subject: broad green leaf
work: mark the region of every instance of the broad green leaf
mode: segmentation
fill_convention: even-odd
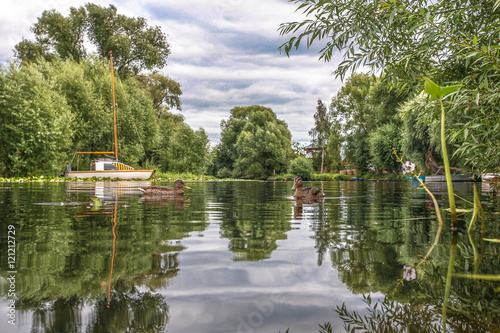
[[[425,92],[429,94],[431,97],[431,101],[436,100],[442,98],[442,96],[441,87],[436,84],[431,80],[429,78],[425,78],[425,82],[424,87]]]
[[[431,80],[429,78],[425,78],[425,82],[424,87],[425,91],[431,96],[431,101],[438,99],[441,99],[448,95],[454,91],[464,86],[462,85],[456,85],[444,87],[442,87],[436,84]]]
[[[454,91],[464,86],[465,85],[452,85],[454,86],[440,87],[441,88],[442,98],[448,95]]]

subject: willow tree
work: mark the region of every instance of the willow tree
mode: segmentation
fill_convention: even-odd
[[[500,84],[498,77],[500,47],[498,43],[500,11],[495,6],[495,1],[485,0],[434,1],[414,0],[368,1],[360,0],[321,1],[309,0],[290,0],[307,16],[303,21],[283,23],[279,28],[281,35],[294,35],[279,48],[288,55],[303,43],[308,47],[314,44],[323,43],[319,58],[330,62],[338,49],[344,59],[336,66],[335,75],[343,79],[350,72],[364,67],[374,73],[382,73],[383,79],[400,92],[410,96],[418,95],[423,87],[424,77],[432,77],[437,83],[466,85],[448,109],[454,124],[450,129],[448,139],[459,146],[457,153],[471,165],[481,170],[500,171],[500,155],[499,136],[500,116],[497,94]],[[433,107],[428,107],[429,112],[434,112]]]
[[[43,12],[31,29],[34,35],[34,40],[24,39],[15,46],[16,57],[26,62],[32,62],[41,56],[48,60],[59,58],[65,59],[70,58],[80,62],[89,53],[84,45],[91,44],[96,48],[98,56],[104,57],[113,49],[115,68],[119,73],[136,74],[143,70],[155,70],[163,68],[170,53],[170,46],[165,35],[158,26],[149,26],[143,17],[129,17],[119,14],[115,6],[103,7],[90,3],[78,8],[71,7],[69,15],[65,16],[55,10],[48,10]]]
[[[71,139],[73,132],[71,124],[74,118],[66,99],[59,92],[59,84],[53,76],[47,74],[53,71],[45,61],[33,65],[20,67],[15,64],[0,68],[0,174],[4,176],[14,176],[37,175],[43,172],[47,175],[53,176],[58,174],[63,168],[67,158],[66,151],[71,145]]]
[[[246,176],[254,178],[264,178],[276,172],[285,172],[288,164],[288,160],[291,153],[291,134],[285,121],[277,118],[275,113],[271,109],[262,106],[254,105],[255,106],[238,107],[234,107],[231,111],[230,119],[221,121],[221,142],[231,157],[231,166],[234,176]]]

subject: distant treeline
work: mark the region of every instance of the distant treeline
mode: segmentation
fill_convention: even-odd
[[[0,76],[0,172],[3,176],[56,175],[63,171],[67,162],[71,160],[75,151],[113,151],[113,124],[110,68],[107,59],[90,58],[80,61],[55,59],[49,62],[41,58],[34,62],[21,64],[13,62],[1,69]],[[202,172],[207,152],[209,139],[203,129],[195,131],[185,123],[182,116],[172,114],[163,104],[155,105],[155,93],[167,77],[156,74],[148,76],[115,77],[115,88],[117,103],[120,159],[137,167],[154,165],[160,169],[181,172]],[[81,164],[88,168],[89,157],[80,159]]]
[[[113,151],[113,137],[111,79],[109,52],[113,50],[118,121],[119,156],[124,162],[136,166],[152,167],[165,171],[203,173],[209,140],[203,129],[193,130],[184,121],[183,117],[172,113],[171,109],[181,109],[181,87],[178,82],[158,72],[165,64],[171,49],[160,27],[150,27],[144,18],[132,18],[119,14],[114,6],[104,7],[89,3],[78,8],[71,7],[68,17],[53,10],[44,11],[31,29],[35,36],[33,40],[22,39],[15,47],[15,59],[0,68],[0,176],[57,175],[64,171],[66,163],[72,159],[75,151]],[[91,157],[80,158],[80,166],[87,167]],[[84,47],[90,43],[95,47],[96,53],[91,53]],[[151,74],[141,75],[145,69]]]

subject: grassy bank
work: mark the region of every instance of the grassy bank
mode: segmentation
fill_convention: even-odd
[[[316,181],[328,181],[349,180],[354,177],[361,178],[368,180],[405,180],[407,175],[398,175],[394,174],[382,175],[377,175],[373,173],[369,173],[365,175],[358,175],[354,176],[342,175],[338,173],[314,173],[309,180]],[[173,181],[179,179],[186,181],[240,181],[244,180],[251,181],[256,181],[252,179],[217,178],[209,175],[200,175],[189,173],[155,172],[154,181]],[[24,177],[16,177],[4,178],[0,177],[0,182],[53,182],[76,181],[112,181],[119,180],[121,179],[101,178],[90,178],[82,179],[59,177],[29,176]],[[280,175],[274,175],[267,180],[283,181],[293,179],[294,175],[290,174],[284,174]]]

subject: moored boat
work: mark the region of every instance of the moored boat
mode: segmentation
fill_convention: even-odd
[[[151,178],[154,174],[154,170],[136,170],[132,167],[123,163],[118,160],[118,146],[116,113],[116,109],[114,85],[113,62],[112,52],[110,51],[111,78],[113,110],[114,136],[114,152],[107,151],[105,152],[76,152],[74,156],[81,154],[99,154],[106,155],[113,154],[115,159],[107,158],[100,158],[92,160],[90,166],[90,170],[86,171],[75,170],[72,170],[71,166],[71,162],[67,165],[65,177],[70,178],[99,178],[124,179],[128,180],[133,179],[146,179]]]
[[[444,175],[432,175],[430,176],[420,176],[419,178],[424,182],[446,182],[446,176]],[[475,181],[473,177],[470,175],[451,175],[451,178],[452,182],[471,182]],[[408,180],[419,181],[414,177],[407,177]]]

